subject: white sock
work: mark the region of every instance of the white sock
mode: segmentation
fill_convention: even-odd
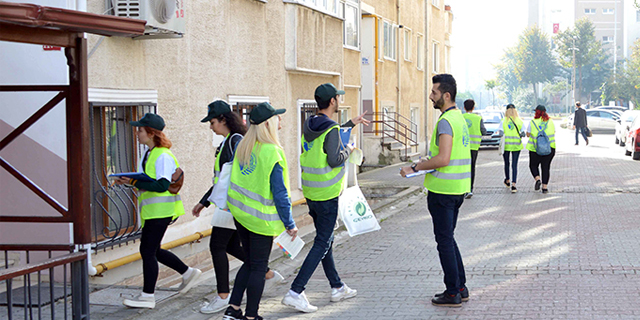
[[[300,293],[298,293],[292,290],[289,290],[289,294],[295,298],[298,298],[300,295]]]
[[[154,294],[153,293],[149,294],[149,293],[142,292],[141,295],[141,297],[146,298],[154,298]]]
[[[183,275],[182,273],[183,280],[187,280],[192,274],[194,271],[194,269],[190,267],[189,268]]]

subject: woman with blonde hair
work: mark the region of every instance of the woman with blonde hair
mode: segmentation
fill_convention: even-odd
[[[295,239],[298,230],[292,217],[289,193],[289,178],[286,158],[278,137],[278,131],[281,127],[279,115],[285,113],[285,109],[275,109],[265,101],[253,108],[249,116],[250,125],[244,138],[238,145],[233,163],[227,202],[230,210],[234,217],[236,226],[246,257],[244,263],[237,274],[227,310],[225,310],[224,320],[263,319],[257,314],[264,287],[269,255],[271,251],[273,237],[285,231]],[[247,295],[246,310],[244,317],[240,306],[245,290]]]
[[[511,188],[512,194],[517,192],[516,184],[518,163],[520,152],[523,148],[521,139],[524,135],[523,121],[519,117],[517,110],[513,104],[507,104],[505,115],[498,127],[498,135],[504,135],[504,150],[503,157],[505,178],[503,182],[506,186]],[[510,181],[509,168],[510,161],[509,159],[511,154],[512,179]]]
[[[185,213],[184,207],[179,194],[172,194],[169,190],[173,173],[180,167],[176,158],[170,150],[172,144],[162,131],[165,126],[164,120],[157,114],[147,113],[138,121],[130,121],[131,126],[138,127],[137,136],[140,143],[146,145],[148,148],[139,167],[139,172],[143,172],[153,180],[151,181],[141,181],[123,177],[115,181],[118,184],[132,185],[140,190],[139,201],[140,216],[142,223],[142,232],[140,244],[143,272],[143,291],[139,296],[122,301],[125,306],[136,308],[155,308],[154,292],[159,270],[158,261],[176,271],[182,275],[182,283],[178,289],[182,293],[188,291],[195,283],[201,273],[200,269],[190,268],[185,264],[174,254],[160,247],[162,239],[170,223]]]

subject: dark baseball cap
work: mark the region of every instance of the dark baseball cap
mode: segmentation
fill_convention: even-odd
[[[206,117],[201,120],[201,122],[208,122],[212,119],[217,117],[225,113],[231,112],[232,111],[230,106],[225,101],[221,100],[216,100],[208,105],[208,113]]]
[[[151,113],[147,113],[138,121],[130,121],[130,124],[135,127],[149,127],[158,130],[162,131],[164,129],[165,125],[163,118],[156,114]]]
[[[538,105],[535,109],[535,110],[539,110],[545,112],[546,112],[546,110],[545,106],[541,105]]]
[[[337,95],[344,95],[346,91],[340,90],[339,90],[331,83],[326,83],[317,87],[314,94],[315,97],[319,97],[321,101],[328,101],[332,98],[333,98]]]
[[[285,113],[287,109],[276,109],[271,106],[268,102],[263,102],[254,107],[250,113],[249,119],[251,124],[259,124],[267,120],[273,116]]]
[[[511,104],[508,104],[506,107],[506,109],[516,109],[515,105]]]

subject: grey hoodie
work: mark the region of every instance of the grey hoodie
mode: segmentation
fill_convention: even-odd
[[[348,158],[350,154],[350,149],[342,147],[342,142],[339,133],[337,129],[332,129],[327,135],[324,141],[323,149],[327,156],[328,165],[333,168],[341,166]],[[309,118],[305,122],[303,128],[304,137],[305,141],[310,142],[321,136],[324,132],[337,124],[337,123],[322,113],[317,115]],[[353,127],[356,125],[350,120],[340,127]]]

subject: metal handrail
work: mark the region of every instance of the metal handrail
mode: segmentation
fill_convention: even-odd
[[[383,138],[387,137],[392,139],[401,144],[405,150],[405,157],[408,157],[410,147],[410,143],[417,144],[413,137],[414,135],[417,136],[417,132],[411,128],[418,126],[412,121],[399,113],[391,112],[386,113],[380,112],[375,112],[366,115],[372,123],[378,123],[382,124],[382,129],[378,129],[378,126],[372,126],[370,130],[366,129],[362,132],[369,133],[382,134]],[[408,124],[402,123],[399,119],[406,120]],[[374,120],[376,119],[382,119],[380,120]]]

